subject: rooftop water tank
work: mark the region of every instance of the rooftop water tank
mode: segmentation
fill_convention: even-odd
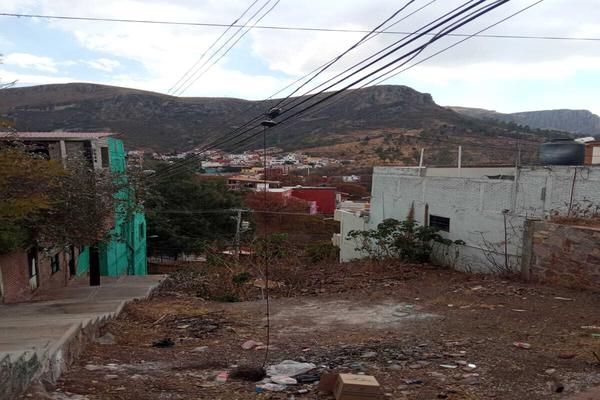
[[[577,142],[571,139],[555,139],[550,142],[541,144],[539,148],[539,156],[540,162],[544,165],[583,165],[585,158],[585,144]]]

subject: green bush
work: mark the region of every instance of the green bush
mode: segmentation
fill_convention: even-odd
[[[326,260],[333,260],[337,258],[338,252],[338,248],[331,243],[327,242],[323,243],[312,244],[306,247],[306,255],[310,258],[311,262],[315,263],[320,262]]]
[[[372,229],[364,231],[353,231],[349,232],[348,237],[356,240],[358,244],[356,250],[365,252],[372,258],[378,259],[393,258],[400,258],[411,262],[424,263],[429,261],[433,250],[433,244],[438,243],[447,246],[454,244],[465,244],[462,240],[453,241],[445,238],[439,234],[439,230],[435,227],[419,225],[414,219],[410,217],[403,221],[399,221],[395,219],[386,219],[378,225],[376,229]]]
[[[252,277],[251,273],[247,272],[242,272],[238,274],[233,276],[232,281],[233,283],[237,285],[241,285],[249,281]]]

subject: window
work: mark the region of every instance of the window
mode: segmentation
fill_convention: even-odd
[[[144,238],[145,234],[145,222],[144,224],[143,222],[139,224],[139,239],[142,240]]]
[[[29,272],[29,278],[33,278],[37,276],[37,251],[34,249],[30,249],[27,254],[28,258]]]
[[[450,230],[450,219],[445,217],[430,215],[429,220],[429,224],[430,226],[438,228],[439,230],[449,232]]]
[[[108,168],[109,166],[109,151],[108,147],[102,147],[100,148],[101,152],[101,164],[103,168]]]
[[[51,273],[55,273],[59,271],[60,271],[60,259],[59,254],[61,253],[56,253],[55,255],[50,258],[51,264]]]

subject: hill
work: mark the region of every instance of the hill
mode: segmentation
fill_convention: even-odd
[[[270,145],[277,145],[287,150],[308,148],[317,153],[321,150],[339,155],[359,149],[365,160],[371,157],[384,161],[415,160],[414,146],[440,144],[445,147],[463,144],[473,146],[473,157],[482,162],[504,158],[489,150],[492,145],[508,146],[514,154],[516,137],[534,143],[550,136],[561,136],[558,132],[538,131],[498,121],[476,119],[437,105],[429,94],[421,93],[405,86],[377,86],[347,92],[341,98],[322,110],[302,116],[301,122],[276,128],[269,137]],[[67,84],[13,88],[0,91],[0,113],[13,119],[18,130],[41,131],[57,130],[86,131],[108,130],[122,133],[128,147],[162,152],[188,150],[206,143],[212,139],[226,134],[236,127],[273,106],[276,101],[253,101],[231,98],[180,98],[152,92],[93,84],[73,83]],[[359,147],[347,147],[353,142]],[[483,153],[487,146],[489,157]]]
[[[454,111],[471,117],[478,118],[497,120],[508,122],[513,122],[521,125],[539,129],[550,129],[563,131],[583,135],[600,135],[600,117],[587,110],[572,110],[568,109],[546,110],[525,112],[511,113],[507,114],[478,108],[456,107],[449,107]]]

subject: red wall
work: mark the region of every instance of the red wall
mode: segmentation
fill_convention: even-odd
[[[38,288],[35,290],[31,290],[29,280],[28,260],[27,253],[23,251],[18,251],[0,256],[0,281],[2,285],[0,303],[12,303],[30,300],[35,293],[67,286],[70,279],[69,269],[65,252],[60,252],[60,270],[56,272],[52,273],[50,259],[47,255],[40,253],[38,256]]]
[[[315,201],[317,205],[317,212],[323,214],[334,214],[336,207],[336,188],[292,188],[292,196],[298,198],[308,201]]]
[[[8,254],[0,255],[0,280],[2,284],[0,303],[4,302],[7,303],[28,300],[32,294],[29,284],[28,261],[26,252],[14,252]]]

